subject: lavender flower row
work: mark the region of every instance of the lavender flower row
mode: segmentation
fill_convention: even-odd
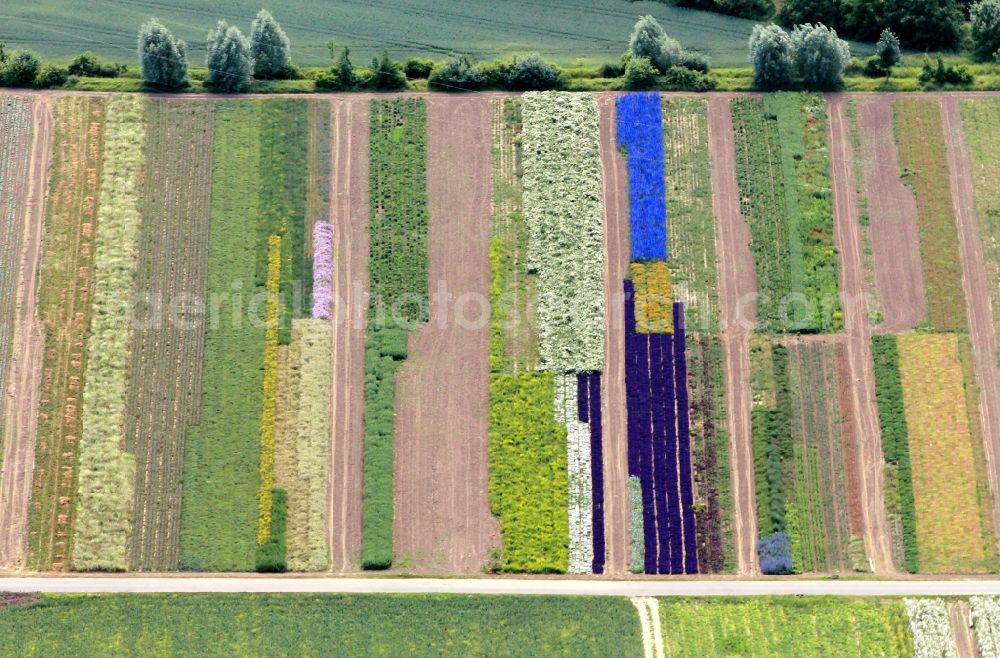
[[[684,527],[687,531],[684,536],[685,573],[698,573],[696,522],[694,511],[693,490],[691,484],[693,480],[691,462],[689,401],[687,383],[686,330],[683,302],[675,302],[673,306],[674,334],[674,356],[675,388],[677,392],[679,460],[679,474],[681,485],[681,505]]]
[[[315,222],[313,230],[313,293],[312,316],[315,319],[329,320],[331,316],[332,296],[332,249],[333,233],[331,224],[327,222]]]
[[[593,545],[594,554],[592,568],[593,573],[600,574],[604,572],[606,553],[604,518],[604,491],[603,446],[601,396],[601,372],[578,373],[578,401],[580,418],[589,423],[590,433],[591,458]]]

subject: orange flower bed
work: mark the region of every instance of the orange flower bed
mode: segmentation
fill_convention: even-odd
[[[639,333],[673,333],[672,289],[669,271],[666,261],[653,261],[649,262],[634,262],[629,266],[635,292],[636,328]]]

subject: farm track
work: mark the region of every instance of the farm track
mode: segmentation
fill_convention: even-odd
[[[369,167],[368,158],[370,101],[366,98],[345,97],[334,100],[332,107],[332,166],[330,212],[334,235],[333,254],[333,311],[331,387],[331,446],[329,451],[327,528],[331,570],[338,572],[359,570],[362,532],[363,426],[365,382],[365,341],[368,305],[368,273]]]
[[[204,328],[197,318],[184,311],[188,300],[205,299],[213,150],[212,106],[208,103],[163,101],[151,103],[143,210],[136,280],[136,297],[145,313],[133,328],[125,434],[126,448],[135,456],[136,479],[129,553],[130,569],[140,571],[174,570],[178,564],[181,486],[185,430],[198,421],[201,397],[201,372]]]
[[[883,455],[878,412],[875,401],[875,388],[860,222],[859,216],[852,136],[845,112],[845,98],[840,95],[827,96],[828,133],[833,200],[835,238],[839,253],[841,302],[847,339],[845,345],[849,373],[852,414],[850,431],[857,444],[857,459],[865,548],[873,571],[877,573],[894,573],[891,534],[884,506]]]
[[[489,246],[492,190],[491,175],[491,107],[489,99],[461,96],[429,99],[427,105],[428,258],[432,297],[429,320],[409,336],[407,357],[396,374],[394,551],[398,561],[413,571],[465,574],[481,573],[500,542],[499,521],[490,511],[488,458],[489,344],[488,301],[490,281]]]
[[[953,95],[940,96],[941,117],[947,151],[953,211],[958,229],[959,251],[963,274],[962,281],[965,294],[972,348],[975,379],[979,389],[980,419],[983,436],[992,501],[993,528],[1000,529],[1000,369],[997,364],[997,339],[994,330],[992,305],[981,237],[976,218],[971,160],[964,136],[959,98]]]
[[[755,544],[757,531],[753,456],[750,421],[751,401],[750,386],[749,338],[756,319],[755,295],[757,285],[753,258],[749,249],[750,235],[747,223],[740,210],[740,200],[736,177],[735,139],[728,95],[714,95],[709,99],[709,125],[714,209],[717,220],[717,237],[719,260],[720,315],[725,356],[725,379],[732,478],[734,542],[738,574],[745,576],[759,574],[759,568]]]
[[[624,304],[623,283],[629,263],[629,207],[626,162],[617,147],[615,129],[615,94],[599,96],[604,223],[605,272],[604,277],[606,342],[605,347],[605,371],[602,376],[602,401],[604,472],[604,497],[606,548],[606,573],[613,575],[627,574],[630,554],[630,515],[628,493],[628,463],[624,345]]]
[[[3,470],[0,474],[0,569],[23,565],[27,554],[28,505],[34,471],[36,425],[38,409],[42,354],[44,347],[44,329],[37,315],[38,277],[52,147],[54,124],[51,99],[36,99],[33,109],[33,133],[27,177],[26,196],[22,201],[27,208],[19,262],[14,312],[14,335],[12,355],[4,399],[0,401],[0,420],[3,424]]]
[[[970,615],[969,603],[965,601],[952,601],[947,604],[956,650],[956,658],[978,658],[980,655],[974,635],[969,623]]]
[[[861,162],[869,215],[875,282],[883,317],[876,330],[881,333],[894,333],[910,330],[928,318],[917,221],[917,206],[913,191],[901,181],[898,153],[893,125],[893,112],[891,99],[881,94],[857,99],[857,114],[859,137],[863,152],[854,155]],[[830,96],[828,110],[832,111],[834,102],[840,109],[841,116],[847,99],[843,96]],[[851,140],[850,128],[842,126],[838,129],[842,139]],[[831,153],[831,167],[836,170],[849,166],[833,162],[832,158],[844,156]],[[848,180],[838,182],[841,192],[849,193]],[[853,223],[858,221],[856,201]],[[841,151],[852,148],[848,141]]]

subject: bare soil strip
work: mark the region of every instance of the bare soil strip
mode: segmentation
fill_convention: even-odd
[[[854,426],[850,429],[857,441],[865,547],[873,570],[877,573],[891,573],[895,571],[892,559],[892,541],[884,506],[883,483],[883,455],[875,392],[873,364],[871,353],[861,232],[853,162],[852,137],[845,110],[846,98],[840,94],[827,97],[829,141],[835,233],[840,259],[840,286],[845,329],[847,336],[845,347],[849,366],[853,412],[850,421]]]
[[[965,601],[951,601],[948,607],[955,645],[957,658],[976,658],[980,656],[970,623],[970,613],[969,604]]]
[[[615,135],[615,95],[601,95],[598,100],[600,111],[600,128],[605,237],[605,269],[604,278],[606,339],[605,346],[605,371],[602,377],[602,402],[604,469],[605,486],[604,496],[606,547],[605,571],[613,576],[627,573],[630,553],[630,525],[628,490],[626,400],[624,354],[624,298],[623,285],[629,261],[629,214],[626,162],[617,147]]]
[[[331,199],[330,207],[334,238],[332,361],[331,404],[331,445],[328,472],[328,507],[327,520],[331,570],[339,572],[359,570],[362,529],[364,374],[365,337],[368,305],[368,276],[367,267],[369,248],[367,232],[369,213],[368,191],[369,99],[342,96],[333,101],[333,127]]]
[[[488,495],[489,319],[490,266],[488,256],[492,193],[491,170],[491,106],[488,99],[472,96],[433,98],[427,100],[428,159],[427,174],[429,212],[428,248],[431,297],[430,320],[409,337],[408,356],[396,375],[394,547],[398,563],[409,571],[472,574],[482,572],[500,541],[498,520],[491,514]]]
[[[897,149],[894,133],[891,98],[883,94],[875,94],[858,101],[857,112],[865,193],[867,198],[877,294],[883,316],[878,331],[889,333],[904,332],[927,320],[927,304],[920,255],[916,201],[912,191],[901,181]],[[842,130],[850,140],[850,129],[846,127]]]
[[[964,138],[959,97],[954,95],[940,96],[942,126],[947,147],[953,208],[959,235],[959,250],[963,272],[962,280],[965,293],[976,383],[980,390],[980,413],[990,487],[993,497],[993,528],[1000,528],[1000,369],[997,365],[997,340],[993,328],[993,314],[981,239],[976,218],[971,160]]]
[[[760,572],[755,544],[757,532],[753,457],[750,420],[751,412],[749,338],[756,319],[756,278],[753,259],[749,249],[750,234],[748,225],[740,210],[740,200],[736,179],[735,141],[730,108],[730,96],[716,95],[709,99],[709,125],[712,166],[713,205],[717,221],[716,227],[719,262],[720,316],[725,356],[725,379],[733,495],[734,548],[737,558],[737,570],[740,575],[754,575]]]
[[[29,170],[26,222],[21,251],[15,311],[15,329],[11,363],[4,401],[0,401],[4,426],[3,471],[0,475],[0,568],[23,566],[27,550],[27,528],[28,506],[34,470],[34,451],[44,336],[44,329],[36,313],[38,276],[54,127],[51,98],[37,98],[34,105],[34,127]]]

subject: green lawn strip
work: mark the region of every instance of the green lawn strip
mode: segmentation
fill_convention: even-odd
[[[262,405],[264,328],[262,318],[251,319],[248,308],[255,293],[255,264],[257,227],[259,219],[256,191],[261,188],[259,102],[228,101],[219,103],[215,111],[213,189],[208,260],[209,309],[205,334],[200,421],[186,433],[181,524],[181,568],[192,570],[253,571],[257,544],[261,409]]]

